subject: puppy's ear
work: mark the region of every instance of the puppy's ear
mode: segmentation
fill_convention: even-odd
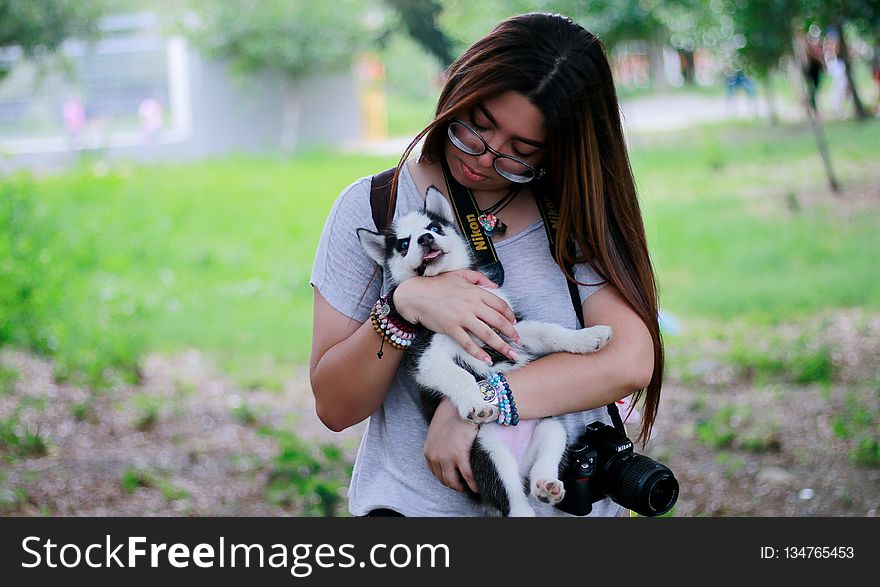
[[[430,212],[438,215],[447,220],[451,224],[455,223],[454,213],[452,207],[440,191],[433,185],[426,190],[425,211]]]
[[[381,234],[371,231],[365,228],[360,228],[356,231],[361,244],[368,256],[381,266],[385,264],[385,236]]]

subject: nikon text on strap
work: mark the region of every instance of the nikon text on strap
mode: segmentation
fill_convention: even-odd
[[[476,260],[477,268],[499,286],[503,285],[504,279],[504,271],[491,240],[478,220],[480,213],[470,189],[463,186],[455,180],[452,176],[445,158],[443,158],[442,163],[447,192],[460,225],[469,243]]]

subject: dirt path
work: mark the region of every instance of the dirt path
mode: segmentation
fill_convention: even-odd
[[[293,431],[314,447],[328,441],[341,445],[346,459],[352,461],[364,424],[337,435],[325,429],[316,418],[303,367],[277,391],[240,389],[202,354],[193,350],[175,357],[149,356],[144,362],[142,383],[92,395],[80,387],[53,382],[51,364],[20,351],[0,349],[0,444],[0,513],[11,515],[140,516],[144,515],[245,516],[299,515],[303,512],[297,502],[283,506],[268,503],[266,490],[279,449],[276,439],[261,432],[262,427]],[[880,319],[843,313],[829,328],[839,372],[832,385],[754,384],[737,366],[706,358],[669,373],[653,440],[642,453],[672,467],[683,489],[674,514],[678,516],[876,516],[880,507],[880,467],[858,466],[850,460],[859,438],[841,434],[841,427],[875,428],[880,394],[876,357],[880,355]]]
[[[0,352],[0,365],[19,374],[14,383],[15,392],[0,396],[0,420],[9,419],[19,405],[20,436],[30,432],[48,440],[47,454],[19,456],[4,464],[0,484],[0,512],[28,515],[139,516],[143,515],[246,516],[297,515],[297,506],[273,506],[266,500],[266,487],[279,446],[274,438],[260,432],[262,426],[291,430],[314,445],[326,442],[341,443],[351,461],[364,425],[334,435],[316,419],[304,368],[278,392],[239,389],[200,353],[193,351],[171,358],[152,355],[145,360],[142,384],[91,396],[82,388],[52,382],[51,365],[26,353],[8,350]]]

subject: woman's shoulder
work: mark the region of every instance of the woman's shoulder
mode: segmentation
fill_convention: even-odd
[[[330,226],[347,225],[361,222],[365,216],[369,219],[370,203],[369,193],[371,176],[365,176],[350,183],[339,193],[332,205],[328,214],[326,224]]]
[[[357,179],[348,184],[337,196],[328,215],[328,220],[334,224],[341,222],[363,222],[364,218],[371,218],[373,210],[372,191],[376,178],[384,172],[379,170],[375,174],[364,176]],[[403,214],[422,205],[424,199],[420,200],[417,186],[407,165],[405,165],[399,176],[397,191],[396,214]],[[383,198],[379,201],[388,201]]]

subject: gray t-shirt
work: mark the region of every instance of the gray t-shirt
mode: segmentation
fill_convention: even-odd
[[[482,513],[468,496],[446,487],[430,473],[423,454],[427,426],[420,411],[417,385],[401,368],[381,406],[371,415],[356,457],[349,494],[349,509],[352,514],[361,516],[376,508],[390,508],[408,516],[476,516]],[[370,176],[352,183],[338,197],[329,214],[318,245],[310,282],[337,311],[361,323],[368,320],[372,304],[389,286],[377,277],[371,280],[377,265],[363,251],[356,234],[356,228],[375,229],[370,206]],[[496,250],[505,272],[504,290],[515,310],[527,318],[557,323],[569,328],[579,328],[565,278],[551,256],[545,231],[540,220],[523,231],[495,244]],[[400,176],[395,217],[424,208],[424,195],[420,194],[406,165]],[[598,420],[611,423],[605,407],[597,409],[559,416],[567,431],[569,442],[573,442],[587,424]],[[618,516],[623,510],[608,498],[593,505],[592,516]],[[575,266],[575,274],[579,282],[598,284],[601,280],[588,265]],[[539,516],[567,516],[560,510],[531,498],[530,502]],[[600,289],[604,284],[579,287],[582,301]]]

